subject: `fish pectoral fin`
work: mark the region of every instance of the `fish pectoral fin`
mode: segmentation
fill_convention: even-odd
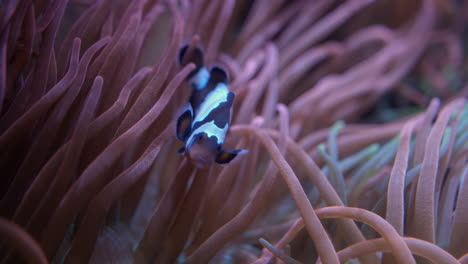
[[[181,147],[178,151],[178,154],[181,155],[183,155],[185,151],[185,146]]]
[[[233,150],[223,150],[221,149],[216,157],[216,159],[215,161],[220,164],[225,164],[230,162],[238,155],[244,155],[248,153],[248,151],[246,150],[237,150],[239,149]]]
[[[187,104],[181,115],[179,117],[177,121],[176,134],[178,139],[185,142],[188,138],[190,136],[193,119],[193,110],[190,104]]]

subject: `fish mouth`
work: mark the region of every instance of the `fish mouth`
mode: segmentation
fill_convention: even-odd
[[[197,157],[194,161],[196,167],[199,168],[204,168],[208,167],[209,163],[208,160],[202,157]]]

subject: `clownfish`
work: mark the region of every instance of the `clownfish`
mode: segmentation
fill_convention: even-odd
[[[191,85],[192,91],[189,101],[184,107],[182,112],[177,121],[176,134],[178,139],[186,144],[179,151],[180,154],[186,153],[191,161],[197,167],[202,168],[210,166],[214,162],[221,164],[226,164],[233,160],[237,155],[247,153],[247,150],[226,150],[222,147],[229,129],[232,114],[231,111],[235,95],[228,89],[228,75],[223,69],[217,66],[213,66],[209,71],[204,65],[203,52],[200,48],[196,47],[191,50],[190,54],[186,54],[188,50],[188,45],[181,48],[178,58],[179,64],[183,65],[191,62],[195,64],[196,68],[187,78],[188,83]]]

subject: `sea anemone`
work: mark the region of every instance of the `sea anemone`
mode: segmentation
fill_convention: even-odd
[[[0,169],[3,178],[0,187],[0,262],[5,263],[206,263],[345,263],[417,263],[468,263],[468,179],[468,150],[467,19],[468,2],[432,0],[409,1],[365,0],[270,1],[138,0],[65,0],[43,1],[11,0],[0,2]],[[225,145],[250,151],[227,165],[196,168],[186,157],[177,153],[182,144],[175,137],[175,121],[190,92],[186,79],[196,67],[191,62],[181,67],[176,60],[181,46],[202,47],[207,65],[218,65],[230,73],[229,89],[235,94],[231,127]]]

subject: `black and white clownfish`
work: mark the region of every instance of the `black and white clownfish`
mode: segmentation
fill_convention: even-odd
[[[228,88],[228,75],[221,67],[213,66],[209,72],[204,65],[203,52],[199,47],[195,47],[188,52],[188,44],[179,51],[179,63],[182,65],[192,62],[196,65],[196,69],[189,75],[187,79],[192,88],[192,93],[188,102],[185,106],[177,121],[176,135],[179,140],[185,142],[185,146],[178,150],[180,154],[186,153],[195,166],[202,168],[210,166],[214,162],[220,164],[224,164],[228,163],[238,155],[247,153],[247,150],[226,150],[222,148],[224,142],[230,125],[231,117],[231,110],[235,96]]]

